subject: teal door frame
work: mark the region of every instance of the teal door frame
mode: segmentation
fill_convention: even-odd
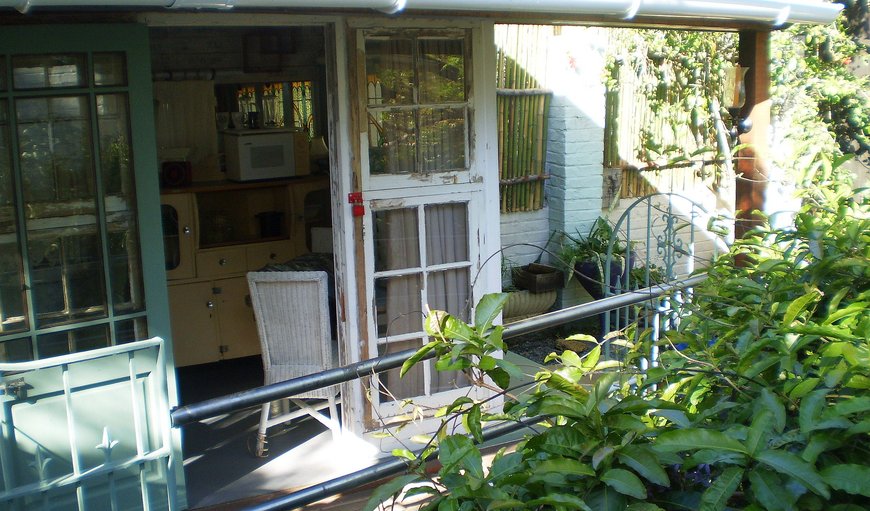
[[[0,26],[0,55],[25,54],[59,54],[101,52],[125,52],[128,86],[116,88],[129,96],[130,138],[134,176],[145,307],[144,316],[147,322],[148,337],[162,337],[166,344],[162,359],[165,366],[168,394],[168,406],[172,408],[178,405],[171,335],[161,223],[159,187],[148,28],[139,24],[77,24]],[[39,92],[11,92],[11,63],[6,59],[7,88],[0,92],[0,100],[7,100],[11,114],[11,100],[16,96],[39,96]],[[181,508],[187,507],[183,471],[176,470],[178,499]],[[173,447],[177,460],[181,460],[180,433],[173,430]],[[93,87],[63,89],[70,92],[93,93]],[[17,200],[19,218],[23,218],[20,185]],[[14,156],[13,168],[20,183],[20,169]],[[35,336],[35,324],[30,310],[30,333]],[[21,246],[25,247],[23,231],[18,233]],[[112,321],[112,311],[108,310],[108,318],[96,322]],[[17,135],[10,133],[14,142]]]

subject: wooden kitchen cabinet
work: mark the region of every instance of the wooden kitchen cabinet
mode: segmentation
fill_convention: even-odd
[[[249,183],[201,183],[163,193],[161,206],[175,365],[179,367],[260,354],[260,346],[245,274],[271,264],[284,262],[310,251],[310,227],[328,222],[329,201],[327,176],[308,176],[303,178]]]

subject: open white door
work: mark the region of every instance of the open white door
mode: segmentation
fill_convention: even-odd
[[[494,89],[489,89],[491,27],[443,28],[360,29],[356,31],[360,149],[361,206],[355,212],[362,215],[361,243],[365,264],[359,300],[366,308],[367,323],[362,326],[363,359],[423,346],[427,341],[422,326],[427,309],[441,309],[468,320],[479,296],[498,285],[499,261],[484,266],[485,259],[498,248],[498,207],[485,207],[497,199],[497,174],[485,127],[496,125],[487,121],[494,112]],[[380,430],[384,423],[419,412],[429,416],[436,408],[472,391],[462,373],[436,373],[432,361],[421,364],[400,380],[398,369],[382,374],[369,382],[366,430]],[[428,426],[405,428],[411,435]],[[491,162],[493,172],[485,172],[486,162]]]

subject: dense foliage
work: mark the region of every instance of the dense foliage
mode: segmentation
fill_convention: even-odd
[[[445,427],[433,440],[442,466],[434,478],[421,470],[397,479],[376,492],[367,510],[411,481],[426,482],[408,493],[432,496],[424,510],[540,509],[545,510],[814,510],[857,511],[870,508],[870,313],[870,203],[836,175],[837,163],[819,162],[792,230],[758,229],[740,241],[709,270],[710,278],[695,289],[678,325],[657,342],[662,351],[657,366],[640,372],[641,360],[650,360],[653,344],[648,332],[633,331],[607,341],[625,346],[627,355],[619,363],[601,360],[600,345],[582,357],[570,351],[551,356],[558,364],[541,371],[528,393],[511,389],[503,413],[487,414],[486,404],[463,397],[444,410],[446,424],[460,419],[471,436],[448,434]],[[405,365],[405,371],[433,350],[442,369],[466,368],[508,390],[515,369],[491,355],[502,347],[500,327],[490,328],[504,295],[488,295],[479,306],[474,327],[440,311],[429,315],[425,327],[433,340]],[[487,471],[474,439],[480,439],[482,422],[548,416],[513,449],[499,450]]]
[[[830,152],[852,153],[865,162],[870,162],[870,81],[868,77],[855,74],[852,67],[857,61],[864,60],[868,63],[868,48],[860,42],[862,25],[867,23],[868,0],[852,0],[842,2],[848,7],[836,23],[829,25],[796,25],[782,31],[774,32],[771,38],[771,95],[773,102],[773,115],[783,133],[781,137],[791,145],[791,150],[781,153],[782,162],[793,162],[802,156],[812,157],[820,146]]]

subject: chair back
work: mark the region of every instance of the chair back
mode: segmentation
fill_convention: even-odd
[[[276,272],[248,272],[247,278],[261,346],[265,380],[266,385],[322,371],[336,366],[336,351],[331,333],[327,287],[327,273],[322,271],[280,271]],[[337,386],[324,389],[319,389],[293,397],[324,399],[337,394]]]

